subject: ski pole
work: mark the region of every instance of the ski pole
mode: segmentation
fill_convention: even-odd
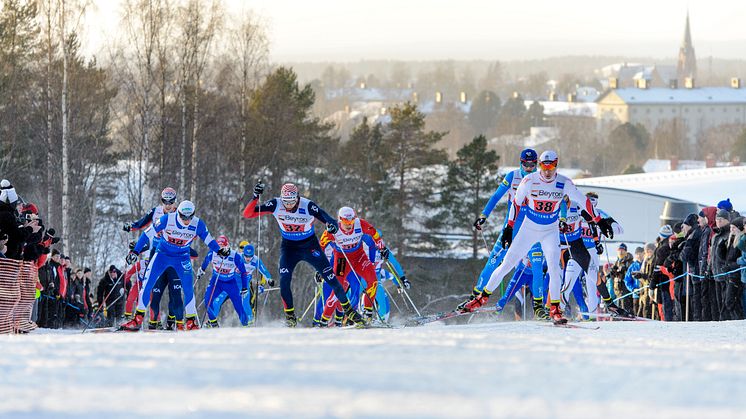
[[[302,322],[308,312],[313,305],[315,305],[317,298],[319,298],[321,294],[321,283],[318,283],[314,295],[314,297],[309,304],[302,315],[299,319],[298,322]]]
[[[111,294],[116,288],[118,284],[122,278],[123,275],[118,275],[118,277],[111,289],[107,294],[102,301],[102,303],[99,307],[93,314],[91,317],[94,318],[107,303],[106,302]],[[86,326],[81,333],[84,333],[88,328],[88,326]],[[130,265],[128,264],[125,266],[127,267]],[[116,302],[118,299],[114,301]]]
[[[403,285],[401,280],[390,262],[386,259],[387,266],[397,280],[400,285],[399,289],[401,292],[409,302],[414,310],[418,316],[422,316],[406,290]]]
[[[388,299],[392,302],[396,309],[397,309],[398,313],[402,314],[403,313],[399,306],[398,305],[395,300],[388,291],[383,285],[382,282],[379,286],[381,287],[386,294]]]

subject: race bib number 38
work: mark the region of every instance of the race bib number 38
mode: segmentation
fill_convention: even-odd
[[[535,200],[534,203],[534,207],[535,211],[542,213],[551,213],[555,210],[554,209],[555,202],[544,200]]]

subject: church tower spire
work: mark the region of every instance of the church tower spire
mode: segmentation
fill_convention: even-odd
[[[697,72],[696,58],[691,36],[689,17],[689,12],[687,11],[684,36],[681,46],[679,50],[677,66],[677,77],[679,80],[680,85],[683,85],[684,79],[687,78],[696,78]]]

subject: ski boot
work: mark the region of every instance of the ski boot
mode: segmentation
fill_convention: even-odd
[[[635,316],[630,313],[626,310],[616,305],[613,301],[609,300],[610,301],[604,301],[608,312],[614,317],[634,318]]]
[[[365,326],[365,322],[362,316],[355,310],[351,307],[349,301],[347,301],[341,304],[347,319],[353,323],[357,326]]]
[[[464,313],[470,312],[474,312],[485,304],[486,304],[491,294],[491,293],[484,289],[480,294],[476,296],[470,301],[468,301],[460,311]]]
[[[297,326],[297,319],[294,312],[294,308],[290,308],[292,309],[285,309],[285,317],[286,315],[285,323],[286,327],[290,327],[293,328]]]
[[[549,320],[549,314],[547,311],[546,307],[543,302],[543,298],[534,298],[533,301],[534,319],[544,321]]]
[[[566,324],[568,321],[563,315],[558,303],[552,302],[549,316],[555,325],[559,325]]]
[[[478,296],[482,293],[476,289],[472,289],[472,295],[466,300],[457,305],[456,311],[464,312],[464,309],[466,305],[472,301]]]
[[[340,311],[336,311],[334,317],[334,326],[337,327],[343,327],[344,313]]]
[[[145,312],[137,311],[134,317],[129,321],[119,326],[119,330],[132,331],[140,331],[144,318]]]
[[[158,328],[158,322],[153,320],[149,320],[148,325],[148,330],[157,330]]]
[[[183,320],[176,320],[176,330],[179,331],[185,331],[185,327],[184,322]]]
[[[374,312],[372,307],[364,307],[362,316],[366,324],[368,324],[372,323],[374,315]]]
[[[324,328],[328,327],[330,319],[323,317],[319,320],[314,320],[312,324],[312,327],[320,328]]]
[[[195,330],[199,330],[199,326],[196,321],[196,317],[190,317],[186,319],[186,322],[185,327],[187,331]]]
[[[209,320],[208,323],[209,327],[212,328],[219,328],[219,325],[217,319],[213,319],[215,320]]]
[[[166,330],[175,330],[175,327],[176,317],[172,315],[168,315],[167,320],[166,326]]]

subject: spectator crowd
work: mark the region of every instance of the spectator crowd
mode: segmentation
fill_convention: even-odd
[[[637,248],[631,254],[623,243],[618,246],[616,263],[604,265],[602,278],[619,306],[641,317],[669,321],[709,321],[740,320],[746,318],[746,268],[746,236],[744,232],[744,218],[734,209],[730,200],[726,199],[713,206],[704,208],[697,214],[692,213],[678,223],[661,226],[656,241]]]
[[[90,268],[75,267],[68,256],[64,255],[53,246],[60,241],[54,229],[45,227],[36,205],[23,200],[9,181],[4,179],[0,183],[0,259],[20,261],[34,265],[38,272],[34,305],[31,314],[31,319],[40,326],[49,328],[80,327],[103,324],[109,325],[114,324],[115,319],[123,316],[126,282],[118,279],[122,274],[114,265],[110,266],[98,282],[94,297],[93,284],[93,274]],[[0,269],[17,269],[1,266]]]

